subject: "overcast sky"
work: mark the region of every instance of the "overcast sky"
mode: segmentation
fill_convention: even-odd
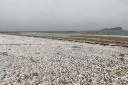
[[[0,30],[16,31],[21,30],[23,31],[28,30],[32,31],[36,30],[41,31],[39,30],[44,31],[49,30],[47,31],[60,30],[99,30],[99,29],[112,27],[121,26],[125,29],[128,30],[128,0],[0,0]]]

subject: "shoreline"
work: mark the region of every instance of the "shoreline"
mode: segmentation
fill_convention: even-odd
[[[51,84],[58,85],[65,85],[63,84],[70,85],[81,85],[81,84],[85,85],[89,84],[90,85],[101,84],[105,85],[106,84],[121,84],[127,82],[127,79],[128,75],[126,74],[128,71],[128,48],[119,47],[115,46],[107,46],[105,47],[101,45],[84,43],[78,43],[65,41],[40,38],[21,36],[10,35],[0,34],[0,72],[0,85],[11,85],[9,84],[16,85],[38,85],[36,84],[43,85],[53,85]]]
[[[83,43],[96,44],[107,46],[107,45],[110,46],[120,46],[128,48],[128,36],[113,35],[88,35],[76,34],[72,34],[66,35],[66,34],[64,35],[63,33],[63,37],[61,34],[60,38],[58,33],[58,35],[56,34],[58,36],[53,35],[55,36],[49,35],[48,34],[52,34],[54,33],[49,33],[46,35],[43,35],[43,32],[42,35],[37,35],[39,34],[35,35],[34,35],[30,33],[31,34],[27,33],[29,34],[25,33],[27,34],[17,33],[0,33],[3,34],[12,35],[21,36],[34,37],[38,38],[51,39],[55,40],[70,41]]]

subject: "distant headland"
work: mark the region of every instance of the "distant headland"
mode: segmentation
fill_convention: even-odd
[[[121,27],[116,27],[114,28],[107,28],[100,30],[103,31],[123,31],[123,28]]]
[[[98,31],[80,31],[80,33],[89,34],[98,34],[101,35],[99,34],[104,35],[128,35],[128,31],[122,29],[124,28],[120,27],[115,27],[113,28],[105,28]]]

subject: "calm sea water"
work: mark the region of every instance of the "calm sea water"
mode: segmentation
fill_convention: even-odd
[[[128,31],[110,31],[106,32],[100,31],[78,31],[80,32],[76,31],[48,31],[42,32],[38,31],[40,32],[4,32],[7,34],[21,35],[24,36],[31,36],[35,37],[33,36],[40,37],[68,37],[72,35],[80,35],[78,34],[87,35],[107,35],[122,36],[128,36]]]

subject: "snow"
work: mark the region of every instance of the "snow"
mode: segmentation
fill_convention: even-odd
[[[117,46],[104,46],[96,44],[96,45],[92,44],[75,42],[63,41],[47,39],[38,38],[21,36],[7,35],[0,34],[0,85],[127,85],[128,83],[128,48],[121,47]]]

